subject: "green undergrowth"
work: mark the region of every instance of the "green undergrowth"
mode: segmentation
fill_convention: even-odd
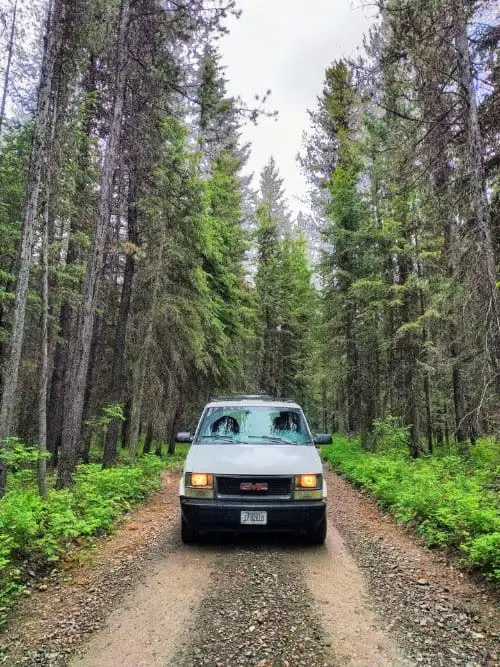
[[[399,521],[417,530],[428,546],[457,549],[461,554],[461,560],[464,565],[481,570],[489,579],[500,580],[500,519],[499,486],[500,456],[499,445],[491,439],[481,439],[472,449],[468,459],[450,452],[442,453],[413,460],[399,447],[375,453],[362,450],[358,440],[336,436],[332,445],[323,449],[324,458],[354,484],[369,490],[383,508],[389,509]]]
[[[179,445],[174,456],[162,457],[147,455],[139,457],[135,465],[124,465],[104,470],[96,463],[78,466],[74,486],[67,490],[50,489],[46,501],[39,496],[35,483],[33,469],[22,469],[9,475],[7,492],[0,502],[0,623],[4,620],[6,611],[16,597],[24,588],[24,573],[30,569],[41,571],[56,567],[59,560],[77,538],[99,536],[111,530],[117,517],[143,501],[160,487],[160,473],[166,469],[180,468],[187,453],[187,446]]]

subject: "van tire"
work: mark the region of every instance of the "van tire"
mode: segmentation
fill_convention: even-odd
[[[319,524],[314,528],[308,531],[307,536],[307,540],[309,544],[314,545],[320,545],[324,544],[326,538],[327,532],[327,525],[326,512]]]
[[[190,527],[182,516],[181,523],[181,538],[183,543],[188,544],[196,542],[199,536],[198,532]]]

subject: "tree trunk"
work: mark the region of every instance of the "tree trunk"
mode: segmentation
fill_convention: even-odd
[[[150,351],[153,341],[153,329],[156,318],[157,304],[160,285],[160,273],[163,269],[162,265],[163,253],[163,246],[161,243],[155,263],[157,268],[157,271],[154,282],[149,317],[145,325],[145,333],[140,355],[135,368],[131,408],[130,413],[129,446],[130,455],[134,459],[136,455],[137,443],[138,443],[146,377],[149,361]]]
[[[73,319],[73,307],[70,299],[64,298],[59,307],[59,312],[54,312],[53,317],[58,320],[58,339],[55,347],[48,412],[48,448],[52,455],[51,462],[53,466],[57,466],[58,453],[62,436],[62,429],[68,372],[69,344],[71,339]],[[94,107],[93,103],[87,105],[77,160],[78,166],[75,179],[74,192],[76,196],[76,208],[70,219],[65,225],[65,232],[67,239],[66,256],[61,259],[61,266],[70,265],[81,258],[79,248],[73,238],[76,232],[87,231],[81,223],[82,209],[86,204],[88,197],[89,140],[92,130],[92,115]],[[87,98],[91,97],[96,91],[97,59],[93,54],[89,60],[89,68],[88,75],[85,80],[84,89]]]
[[[131,458],[135,459],[137,452],[137,446],[139,439],[143,396],[144,392],[144,385],[146,372],[147,354],[148,350],[143,347],[140,357],[137,361],[134,376],[132,391],[130,414],[130,419],[128,433],[128,445]],[[148,344],[148,339],[144,342]]]
[[[181,411],[181,397],[179,396],[174,412],[170,421],[169,426],[167,431],[168,451],[168,455],[171,456],[175,455],[176,443],[176,437],[178,426],[179,419]]]
[[[48,326],[49,306],[49,246],[50,168],[47,174],[46,196],[42,235],[42,320],[41,343],[41,359],[39,401],[39,456],[37,475],[39,493],[43,499],[47,497],[46,474],[46,460],[45,456],[47,449],[47,408],[48,376],[49,372],[48,367],[49,330]]]
[[[132,399],[128,398],[125,403],[123,412],[124,418],[121,428],[121,447],[129,449],[130,420],[131,416],[131,400]]]
[[[442,132],[437,138],[436,150],[438,157],[435,163],[435,182],[434,187],[438,216],[444,221],[443,228],[443,256],[446,267],[446,273],[450,281],[457,281],[462,272],[459,265],[457,243],[455,229],[456,225],[454,212],[450,204],[454,196],[451,186],[452,174],[450,164],[447,158],[446,142],[447,136]],[[463,363],[461,357],[461,342],[459,338],[457,323],[460,317],[455,302],[452,306],[453,316],[450,320],[448,335],[450,342],[448,348],[452,363],[452,373],[451,382],[455,429],[454,434],[457,442],[463,451],[466,447],[467,438],[465,428],[466,405],[465,390],[463,379]],[[446,401],[444,407],[444,437],[446,446],[449,447],[450,441],[450,428]],[[444,111],[440,108],[440,113]]]
[[[416,360],[413,358],[410,372],[409,399],[408,417],[410,426],[410,455],[414,458],[418,458],[420,455],[420,436],[418,407],[417,400],[418,390],[416,374]]]
[[[42,498],[47,498],[47,486],[46,482],[47,462],[46,458],[47,448],[47,416],[49,377],[49,364],[50,334],[49,325],[50,303],[49,270],[49,254],[51,231],[53,227],[54,214],[52,201],[53,177],[55,166],[52,159],[54,155],[54,144],[58,126],[60,102],[59,97],[59,87],[61,71],[61,61],[59,67],[55,68],[56,73],[54,77],[51,131],[47,149],[49,156],[45,166],[45,195],[44,210],[42,220],[41,247],[42,273],[42,315],[41,338],[41,360],[39,394],[39,457],[37,473],[38,489]]]
[[[442,448],[443,444],[443,427],[441,423],[439,423],[436,427],[435,432],[436,444],[438,449]]]
[[[0,106],[0,139],[1,137],[5,118],[6,106],[10,82],[10,75],[13,53],[14,41],[16,25],[18,0],[15,0],[13,10],[12,20],[9,38],[9,42],[7,48],[7,62],[5,68],[2,95]]]
[[[327,431],[327,385],[326,378],[323,378],[321,382],[322,402],[322,429],[325,434]]]
[[[349,303],[347,307],[346,336],[346,346],[347,368],[346,372],[347,394],[347,417],[348,429],[350,433],[358,433],[360,422],[359,418],[360,408],[359,383],[358,353],[355,335],[355,306]]]
[[[147,427],[143,448],[143,454],[149,454],[151,451],[151,446],[153,439],[153,427],[151,422],[150,422]]]
[[[458,343],[454,340],[450,346],[450,351],[453,361],[452,373],[453,397],[455,416],[455,437],[460,449],[463,451],[467,445],[465,445],[467,438],[465,428],[466,413],[464,391],[458,347]]]
[[[66,302],[62,304],[59,315],[59,339],[56,344],[56,348],[54,358],[49,401],[48,418],[48,439],[47,444],[51,457],[50,462],[52,467],[57,467],[59,449],[61,441],[63,416],[64,412],[65,380],[65,376],[67,364],[68,354],[67,344],[70,336],[72,313],[72,309],[69,303]]]
[[[109,389],[110,402],[114,404],[121,404],[123,399],[123,389],[125,382],[125,367],[126,335],[131,303],[132,290],[135,267],[134,251],[127,254],[115,337],[115,341],[113,355],[111,385]],[[129,176],[128,202],[128,235],[129,241],[136,245],[138,240],[137,227],[137,196],[136,175],[132,169]],[[117,461],[117,446],[120,433],[121,421],[114,418],[109,425],[104,444],[103,467],[107,468],[115,465]]]
[[[431,401],[430,382],[429,375],[428,371],[424,371],[424,393],[425,401],[426,423],[426,429],[427,441],[428,453],[432,454],[434,449],[433,444],[433,435],[432,414]]]
[[[55,64],[60,46],[60,25],[63,8],[63,0],[53,0],[53,5],[49,5],[45,43],[37,108],[33,129],[33,139],[28,177],[27,197],[23,217],[23,233],[14,307],[9,356],[5,365],[4,382],[0,412],[0,448],[4,439],[12,434],[12,430],[21,355],[23,345],[26,304],[35,232],[35,222],[38,211],[38,205],[42,168],[46,155],[46,149],[50,119],[50,109],[52,82]],[[0,496],[4,494],[7,470],[5,462],[0,459]]]
[[[374,449],[374,444],[373,423],[376,417],[376,380],[373,374],[364,379],[364,382],[361,415],[362,413],[361,434],[361,447],[369,451]]]
[[[444,413],[444,439],[446,447],[449,448],[450,442],[449,428],[448,415],[448,411],[445,402]]]
[[[425,406],[427,446],[429,455],[433,453],[433,436],[432,413],[431,402],[430,379],[430,375],[428,370],[424,368],[423,375],[424,392]],[[426,348],[428,337],[427,326],[424,319],[422,330],[422,354],[426,363],[428,361]],[[420,312],[422,319],[425,313],[425,307],[424,296],[422,290],[419,291]],[[423,277],[423,272],[420,268],[418,276]]]
[[[130,9],[130,0],[122,0],[121,5],[118,31],[114,103],[113,112],[103,164],[101,186],[99,197],[97,226],[91,255],[87,264],[83,300],[80,317],[79,328],[73,351],[67,405],[63,421],[62,436],[58,470],[57,488],[64,488],[71,484],[76,464],[84,401],[93,326],[101,275],[106,238],[110,220],[115,169],[117,162],[122,123],[125,90],[127,54],[126,49],[126,41]]]
[[[96,373],[97,363],[100,357],[99,353],[102,349],[103,345],[103,328],[104,324],[102,315],[94,318],[94,323],[87,377],[82,418],[81,456],[84,463],[88,464],[90,461],[90,451],[92,435],[86,421],[91,417],[92,386]]]
[[[497,286],[497,275],[491,229],[490,209],[487,195],[484,162],[484,149],[479,121],[476,97],[474,88],[473,67],[470,54],[464,0],[452,0],[455,43],[457,58],[457,76],[466,119],[467,153],[464,160],[466,176],[470,187],[470,213],[468,223],[476,238],[476,242],[470,253],[470,266],[465,267],[473,282],[472,288],[476,291],[483,316],[489,332],[490,345],[489,353],[495,375],[495,390],[500,396],[500,298]]]

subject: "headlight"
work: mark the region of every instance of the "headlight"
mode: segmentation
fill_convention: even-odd
[[[192,472],[191,473],[186,473],[185,480],[185,496],[195,498],[214,498],[213,474]]]
[[[213,475],[205,473],[196,473],[186,473],[186,486],[194,488],[213,488]]]
[[[321,500],[323,497],[323,483],[321,474],[303,474],[295,477],[294,499],[299,500]]]
[[[304,474],[296,477],[296,489],[314,489],[321,488],[321,475],[309,474]]]

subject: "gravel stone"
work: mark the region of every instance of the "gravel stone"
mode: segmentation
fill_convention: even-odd
[[[331,667],[335,664],[312,606],[309,592],[298,562],[293,555],[274,546],[254,543],[250,546],[234,547],[221,554],[218,559],[219,575],[204,600],[192,630],[193,644],[175,657],[168,667],[200,667],[205,665],[231,667]],[[214,633],[218,636],[214,642]]]
[[[382,514],[369,496],[354,489],[335,473],[327,472],[327,482],[329,491],[331,519],[341,533],[347,546],[356,559],[364,575],[375,607],[387,621],[387,628],[392,632],[411,660],[423,667],[475,666],[499,667],[500,663],[500,631],[497,594],[493,588],[473,581],[456,567],[454,558],[445,556],[439,552],[433,552],[418,544],[415,537],[410,537],[386,515]]]

